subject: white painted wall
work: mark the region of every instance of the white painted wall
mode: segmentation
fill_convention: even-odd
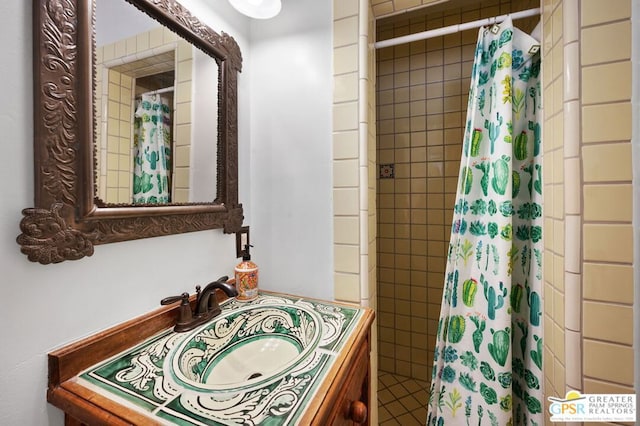
[[[15,240],[20,231],[21,209],[33,206],[33,135],[31,1],[2,1],[0,5],[0,38],[3,42],[3,53],[0,59],[0,73],[3,77],[3,101],[0,105],[0,128],[2,132],[3,165],[0,170],[0,327],[0,424],[4,426],[24,426],[63,425],[63,414],[46,402],[47,361],[46,354],[53,349],[156,308],[161,298],[190,290],[197,284],[205,284],[224,274],[232,275],[235,263],[235,235],[223,235],[221,230],[207,231],[97,246],[93,257],[46,266],[31,263],[20,251]],[[240,200],[250,200],[248,163],[249,143],[248,109],[249,95],[247,74],[240,74]],[[248,22],[236,18],[228,6],[216,14],[210,11],[204,16],[208,23],[233,35],[248,60]],[[251,202],[245,202],[245,216],[250,217]]]
[[[333,261],[331,112],[332,90],[332,2],[313,0],[284,0],[281,14],[272,20],[251,22],[250,92],[251,96],[251,200],[252,209],[251,236],[253,259],[260,267],[260,285],[264,288],[325,299],[333,299]]]
[[[63,413],[46,402],[47,352],[158,307],[160,298],[193,289],[196,284],[204,284],[224,274],[231,274],[236,263],[234,235],[224,235],[221,230],[207,231],[97,246],[93,257],[46,266],[29,262],[14,240],[20,231],[21,209],[33,206],[32,47],[31,2],[0,2],[0,39],[5,41],[0,67],[4,82],[3,101],[0,105],[0,127],[3,133],[3,165],[0,169],[0,299],[3,303],[0,312],[0,425],[63,425]],[[253,22],[239,15],[223,0],[180,0],[184,5],[212,27],[233,35],[243,52],[244,69],[239,78],[239,194],[245,208],[245,223],[250,224],[254,258],[261,271],[262,288],[330,299],[333,295],[332,223],[331,218],[331,2],[312,0],[286,1],[281,15],[273,21]]]

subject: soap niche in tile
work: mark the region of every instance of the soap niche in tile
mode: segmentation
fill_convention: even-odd
[[[395,178],[395,165],[393,164],[380,164],[379,167],[379,178],[382,179],[391,179]]]

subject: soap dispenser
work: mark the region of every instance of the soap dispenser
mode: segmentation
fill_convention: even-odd
[[[258,295],[258,267],[255,263],[251,261],[250,250],[251,245],[247,244],[243,253],[242,262],[235,267],[235,276],[236,288],[238,292],[237,300],[244,301],[255,299]]]

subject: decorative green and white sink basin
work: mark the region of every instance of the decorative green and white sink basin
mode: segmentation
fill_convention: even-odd
[[[317,347],[320,341],[322,328],[322,321],[318,314],[304,306],[250,305],[225,312],[213,321],[189,333],[181,344],[169,354],[165,368],[180,385],[200,391],[216,393],[234,393],[251,391],[263,387],[282,376],[309,356]]]
[[[123,352],[88,369],[75,378],[81,385],[150,417],[160,424],[209,425],[267,424],[271,426],[299,424],[305,409],[312,401],[325,377],[334,364],[342,346],[351,336],[363,313],[362,309],[290,296],[261,294],[256,300],[245,302],[230,299],[221,304],[222,314],[188,333],[176,333],[172,329],[166,330]]]

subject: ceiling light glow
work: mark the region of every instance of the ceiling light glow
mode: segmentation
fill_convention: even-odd
[[[281,0],[229,0],[229,2],[238,12],[255,19],[267,19],[275,17],[281,10]]]

